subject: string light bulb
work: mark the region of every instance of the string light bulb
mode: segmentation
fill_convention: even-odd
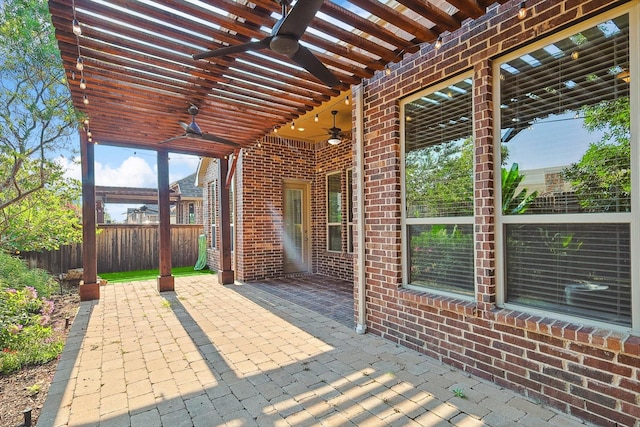
[[[89,100],[87,96],[88,95],[84,95],[83,100],[84,105],[88,105],[89,104]]]
[[[278,129],[276,126],[273,131],[273,133],[277,134],[278,133]]]
[[[315,114],[314,121],[314,122],[318,122],[319,120],[318,114]]]
[[[518,14],[518,18],[521,19],[521,20],[526,18],[528,13],[526,6],[526,2],[524,1],[522,1],[519,6]]]
[[[86,83],[85,79],[83,78],[82,77],[79,85],[79,87],[81,90],[85,90],[87,86]]]
[[[82,30],[79,23],[77,19],[74,18],[72,22],[72,28],[73,32],[76,36],[80,36],[82,34]]]
[[[344,104],[347,105],[351,104],[350,103],[348,94],[345,98]]]
[[[388,65],[386,65],[384,71],[386,76],[389,76],[391,73],[391,71]]]
[[[79,71],[83,71],[84,68],[83,59],[81,56],[78,56],[76,64],[76,69]]]
[[[89,119],[87,118],[85,118],[83,122],[84,125],[87,126],[89,125]]]
[[[442,37],[440,36],[439,35],[434,45],[434,48],[437,50],[441,48],[443,43]]]
[[[87,130],[87,135],[90,139],[92,136],[92,132],[89,130]]]

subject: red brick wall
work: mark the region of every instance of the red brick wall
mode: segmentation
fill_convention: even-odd
[[[348,253],[347,242],[347,181],[347,171],[351,168],[353,155],[351,140],[343,141],[340,145],[332,146],[324,142],[316,144],[315,158],[316,164],[315,180],[312,190],[312,205],[314,229],[313,234],[313,255],[317,273],[340,278],[349,281],[353,279],[353,260],[354,254]],[[340,253],[327,251],[327,231],[326,227],[327,215],[327,174],[340,172],[341,180],[342,204],[343,209],[342,222],[342,249]]]
[[[342,253],[330,253],[326,251],[326,172],[341,171],[343,178],[343,205],[346,206],[346,172],[351,164],[351,145],[347,143],[329,147],[326,143],[312,143],[285,139],[277,137],[267,137],[259,144],[244,150],[237,165],[235,177],[236,199],[235,212],[236,216],[235,229],[236,237],[234,255],[236,263],[234,267],[236,278],[240,280],[254,280],[283,276],[283,187],[285,180],[306,182],[310,184],[312,253],[312,272],[353,280],[352,254],[346,253],[346,242]],[[205,186],[218,178],[217,163],[212,161],[205,175]],[[208,264],[213,268],[217,268],[219,260],[219,241],[217,248],[208,250]],[[205,224],[210,241],[210,222],[208,215]],[[344,218],[344,235],[346,240],[346,218]],[[205,192],[205,202],[208,207],[208,192]]]
[[[540,1],[527,1],[530,16],[522,22],[517,17],[519,0],[490,8],[486,16],[466,23],[461,30],[453,34],[444,34],[444,46],[437,52],[426,46],[391,67],[391,75],[380,72],[363,85],[364,105],[365,185],[367,328],[374,333],[474,374],[597,424],[638,426],[640,417],[640,338],[612,330],[590,327],[498,308],[496,302],[493,196],[494,181],[492,93],[493,89],[491,61],[502,52],[512,49],[620,3],[608,1]],[[401,205],[399,99],[442,80],[471,69],[474,71],[475,177],[476,302],[469,302],[401,288]]]

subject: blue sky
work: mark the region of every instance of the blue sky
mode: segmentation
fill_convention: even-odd
[[[127,187],[134,187],[157,188],[157,166],[156,153],[151,151],[102,145],[95,145],[95,167],[96,185]],[[171,183],[196,172],[199,160],[198,156],[192,156],[181,154],[169,153],[169,178]],[[82,179],[79,158],[60,157],[59,161],[66,167],[68,176],[78,179]],[[106,204],[106,210],[116,222],[122,222],[126,216],[127,207],[136,207],[137,205]]]

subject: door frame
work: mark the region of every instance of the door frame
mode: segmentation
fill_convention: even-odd
[[[304,273],[309,273],[313,271],[312,262],[312,243],[313,235],[311,227],[311,183],[308,181],[286,179],[283,180],[282,195],[282,250],[283,262],[282,266],[284,274]],[[286,233],[286,191],[289,189],[302,190],[302,200],[303,204],[302,208],[303,232],[303,255],[304,263],[308,267],[304,271],[288,271],[286,262],[284,241]]]

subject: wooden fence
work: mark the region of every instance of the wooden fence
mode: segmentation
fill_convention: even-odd
[[[99,231],[96,238],[97,254],[97,273],[120,272],[159,268],[159,260],[158,225],[122,224],[105,224],[98,227]],[[26,252],[20,255],[30,267],[38,267],[46,270],[55,275],[66,272],[70,269],[82,267],[82,244],[74,244],[61,247],[58,251]],[[199,225],[171,225],[171,241],[172,267],[194,266],[198,257],[198,236],[203,233],[203,226]]]

